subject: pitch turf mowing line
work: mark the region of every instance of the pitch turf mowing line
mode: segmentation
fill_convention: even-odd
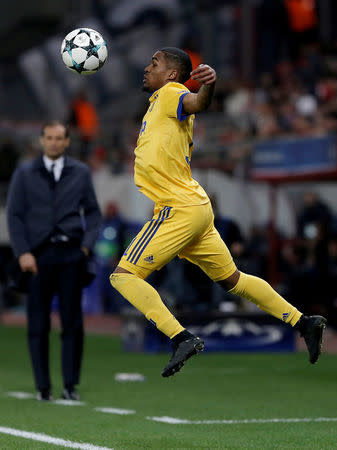
[[[58,446],[69,448],[85,450],[114,450],[111,448],[98,446],[88,443],[84,443],[74,442],[46,435],[46,434],[30,432],[7,427],[0,427],[0,433],[37,441],[44,442]]]
[[[226,420],[206,420],[194,421],[164,416],[162,417],[145,417],[149,420],[176,425],[177,424],[223,424],[227,425],[244,424],[254,424],[277,423],[287,423],[310,422],[333,422],[337,421],[337,418],[317,417],[319,418],[284,418],[264,419],[260,419]]]

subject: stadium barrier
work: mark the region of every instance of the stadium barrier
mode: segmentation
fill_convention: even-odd
[[[295,334],[292,327],[268,315],[257,313],[224,313],[216,311],[211,311],[207,313],[196,313],[190,312],[177,315],[178,320],[190,331],[201,337],[205,342],[205,351],[210,352],[291,352],[295,351]],[[133,308],[125,308],[122,313],[122,341],[124,352],[145,352],[154,353],[171,351],[171,345],[169,339],[155,328],[151,323],[146,320],[142,314]]]
[[[275,182],[295,181],[336,179],[337,175],[337,146],[336,137],[332,135],[330,136],[325,136],[305,138],[297,138],[293,137],[287,138],[269,140],[257,143],[253,149],[252,161],[250,173],[253,180]]]

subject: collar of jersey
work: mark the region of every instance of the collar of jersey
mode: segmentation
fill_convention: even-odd
[[[186,90],[188,92],[187,88],[183,84],[175,82],[168,82],[160,88],[152,93],[151,97],[149,99],[150,104],[155,98],[158,92],[164,88],[169,85],[174,85],[178,87],[182,87],[182,89]]]

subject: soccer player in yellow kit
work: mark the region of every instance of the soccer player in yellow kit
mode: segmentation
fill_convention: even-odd
[[[144,280],[155,270],[159,270],[177,255],[197,265],[213,280],[229,291],[253,302],[263,310],[298,329],[306,342],[311,363],[315,363],[319,356],[326,319],[320,316],[305,316],[283,298],[264,280],[238,271],[228,249],[214,226],[214,217],[209,198],[203,189],[191,176],[190,164],[193,147],[193,128],[194,114],[206,109],[211,102],[217,74],[209,65],[201,64],[194,71],[187,53],[175,47],[166,47],[156,52],[144,72],[143,89],[152,94],[149,100],[149,107],[143,119],[135,152],[135,182],[140,191],[155,202],[153,219],[147,222],[126,250],[110,280],[111,284],[155,326],[172,340],[173,355],[161,375],[168,377],[180,370],[186,360],[204,349],[203,341],[185,329],[165,306],[156,290]],[[183,84],[191,77],[202,85],[196,94],[190,92]]]

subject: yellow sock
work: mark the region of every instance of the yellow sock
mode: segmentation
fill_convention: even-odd
[[[241,272],[240,277],[235,287],[230,290],[229,292],[233,293],[253,302],[262,310],[294,326],[298,321],[302,314],[275,291],[267,282],[260,278],[250,275],[245,274]]]
[[[121,273],[113,273],[110,277],[110,283],[121,295],[146,316],[147,319],[157,326],[156,327],[171,339],[184,329],[167,308],[162,301],[158,293],[149,283],[133,274]]]

